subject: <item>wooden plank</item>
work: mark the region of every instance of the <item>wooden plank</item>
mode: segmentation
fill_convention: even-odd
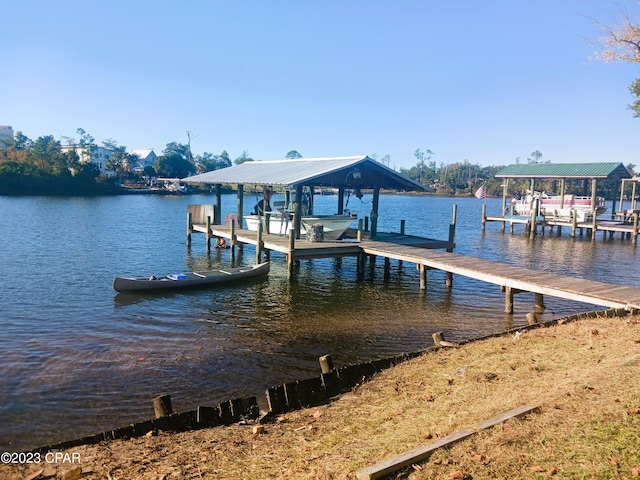
[[[423,460],[430,456],[435,450],[452,444],[468,437],[480,430],[489,428],[497,424],[512,418],[522,416],[537,409],[537,406],[524,405],[482,422],[475,427],[467,429],[448,435],[437,440],[424,447],[420,447],[395,457],[365,468],[361,470],[357,473],[357,477],[364,480],[375,479],[379,478]]]

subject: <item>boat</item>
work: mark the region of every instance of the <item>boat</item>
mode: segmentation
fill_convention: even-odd
[[[323,240],[338,240],[341,236],[357,217],[345,214],[335,215],[317,215],[303,216],[301,219],[301,225],[300,234],[305,235],[315,227],[322,225]],[[283,213],[275,211],[269,213],[269,234],[286,235],[293,224],[293,214]],[[260,222],[265,222],[265,216],[252,214],[245,218],[248,230],[257,231]]]
[[[209,271],[197,271],[159,276],[153,275],[149,277],[115,277],[113,281],[113,288],[119,292],[144,291],[187,288],[190,287],[202,287],[211,285],[224,284],[268,274],[270,267],[268,262],[258,264],[231,268],[225,268]]]
[[[520,199],[513,199],[512,204],[516,215],[530,216],[534,207],[539,204],[539,214],[543,216],[570,220],[573,211],[575,211],[578,221],[587,222],[592,221],[594,210],[596,217],[606,211],[605,200],[603,197],[596,197],[595,209],[592,205],[592,198],[589,196],[578,196],[571,194],[564,194],[564,201],[562,201],[561,195],[550,195],[543,192],[534,192],[528,191],[527,195]]]

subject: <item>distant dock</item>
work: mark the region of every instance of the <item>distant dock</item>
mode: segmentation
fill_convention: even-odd
[[[512,214],[503,216],[487,216],[486,211],[486,205],[483,205],[482,214],[482,231],[486,228],[486,222],[501,222],[503,232],[509,224],[509,231],[513,234],[515,225],[523,225],[524,231],[532,237],[538,233],[538,227],[543,235],[546,228],[551,235],[555,227],[560,235],[563,228],[570,230],[572,237],[581,236],[585,234],[595,241],[597,232],[602,232],[604,238],[613,238],[616,233],[620,233],[620,239],[631,239],[632,243],[636,245],[638,234],[638,214],[625,215],[619,214],[615,216],[620,220],[611,220],[595,217],[589,222],[579,222],[576,215],[572,215],[569,219],[561,217],[545,216],[539,215],[525,216]]]

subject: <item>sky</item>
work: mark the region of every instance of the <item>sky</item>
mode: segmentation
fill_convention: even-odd
[[[228,152],[232,161],[245,151],[256,160],[282,159],[293,149],[305,157],[329,157],[367,154],[379,159],[389,154],[391,168],[409,168],[416,164],[415,150],[430,151],[437,165],[466,161],[484,166],[506,165],[527,160],[536,149],[552,163],[613,161],[640,165],[640,122],[627,107],[637,99],[628,91],[632,81],[640,76],[640,64],[605,63],[594,58],[593,41],[603,36],[593,19],[612,25],[621,24],[624,10],[640,23],[639,0],[322,0],[227,0],[110,0],[26,0],[3,3],[0,33],[0,125],[9,125],[33,139],[49,134],[66,144],[66,138],[79,139],[78,127],[94,137],[98,145],[109,138],[130,149],[152,148],[160,155],[168,142],[191,143],[193,154]]]

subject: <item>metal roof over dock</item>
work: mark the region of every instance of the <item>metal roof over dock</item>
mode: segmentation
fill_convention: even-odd
[[[294,187],[299,186],[351,187],[356,186],[360,188],[382,188],[409,191],[424,191],[425,186],[364,155],[343,157],[290,159],[269,161],[248,161],[238,165],[208,172],[182,179],[187,183],[264,185]]]
[[[602,163],[559,163],[517,164],[507,166],[495,174],[495,177],[502,178],[524,178],[528,179],[535,178],[554,179],[614,179],[618,180],[631,178],[631,175],[623,164],[618,162],[604,162]]]

